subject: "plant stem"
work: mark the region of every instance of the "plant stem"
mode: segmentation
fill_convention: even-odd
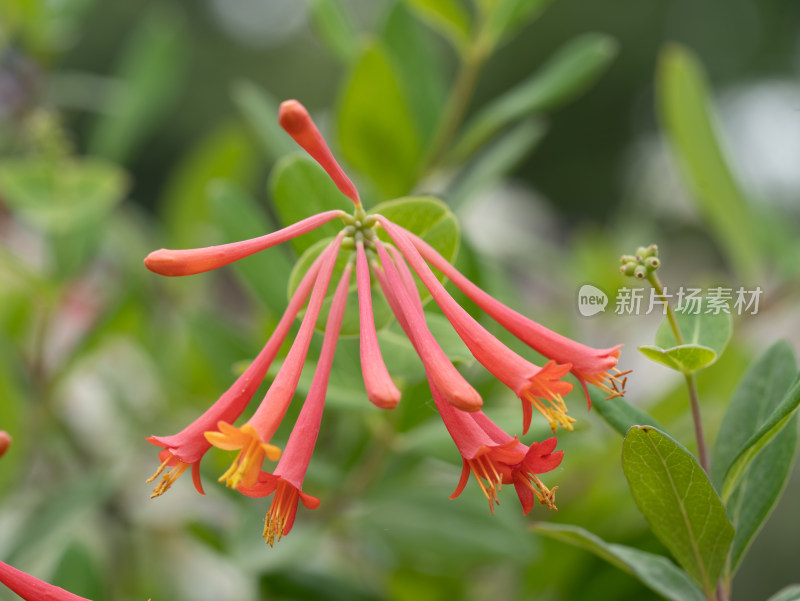
[[[698,451],[698,459],[701,466],[707,474],[710,474],[710,462],[702,424],[702,419],[698,392],[694,374],[684,374],[688,391]],[[655,272],[651,271],[646,277],[666,307],[667,318],[676,341],[679,346],[685,343],[676,319],[674,311],[666,296],[662,285]]]
[[[480,70],[491,52],[491,46],[482,26],[478,26],[478,32],[470,44],[461,54],[461,65],[452,87],[443,111],[442,117],[430,145],[429,150],[420,168],[421,175],[439,166],[453,140],[466,113]]]

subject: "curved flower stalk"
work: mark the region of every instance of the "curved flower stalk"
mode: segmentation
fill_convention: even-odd
[[[478,392],[453,365],[428,328],[417,283],[418,277],[477,360],[522,400],[524,432],[528,429],[535,407],[553,428],[573,429],[563,397],[573,386],[561,379],[571,370],[583,385],[613,386],[618,347],[599,352],[563,338],[512,311],[469,282],[421,238],[379,214],[367,214],[355,187],[336,161],[304,107],[294,100],[282,103],[278,122],[325,170],[342,193],[354,203],[353,215],[337,210],[322,212],[281,230],[251,240],[198,249],[154,251],[144,261],[149,270],[165,275],[189,275],[208,271],[309,232],[339,217],[344,225],[308,269],[276,329],[261,352],[239,378],[203,415],[178,434],[147,439],[160,448],[161,466],[151,480],[163,476],[152,496],[161,495],[190,465],[196,489],[202,493],[198,463],[211,446],[238,453],[220,481],[243,494],[256,497],[274,495],[265,523],[264,536],[270,546],[291,530],[300,501],[313,510],[320,501],[301,489],[318,434],[335,348],[340,333],[349,282],[355,270],[359,323],[360,357],[366,397],[379,409],[393,409],[402,397],[384,361],[375,328],[371,293],[375,281],[423,364],[435,403],[463,459],[464,471],[453,497],[460,495],[472,472],[493,510],[501,485],[513,483],[526,515],[537,501],[555,510],[553,492],[537,477],[558,467],[564,453],[555,451],[555,438],[527,445],[498,428],[481,410],[483,402]],[[338,265],[345,265],[328,317],[322,350],[312,384],[283,453],[272,440],[293,400],[317,321]],[[431,266],[447,276],[506,328],[551,359],[541,368],[505,346],[459,306],[431,270]],[[241,427],[234,424],[250,402],[306,301],[305,313],[288,354],[260,405]],[[265,460],[279,462],[273,471],[263,469]],[[383,230],[389,238],[378,237]]]

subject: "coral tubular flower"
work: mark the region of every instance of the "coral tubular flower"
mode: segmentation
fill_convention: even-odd
[[[551,330],[515,311],[494,298],[470,281],[434,249],[423,240],[408,230],[403,230],[426,261],[445,275],[457,287],[483,310],[516,337],[541,354],[559,363],[571,363],[570,370],[581,383],[589,403],[587,384],[595,385],[606,393],[611,398],[624,395],[625,377],[630,371],[621,372],[616,366],[620,352],[620,345],[604,349],[597,349],[584,345]]]
[[[26,601],[88,601],[87,599],[69,592],[64,589],[45,582],[0,561],[0,581],[7,587]]]
[[[477,360],[500,380],[512,389],[523,402],[524,414],[524,431],[529,430],[530,414],[525,408],[527,401],[544,416],[554,431],[558,425],[571,430],[574,419],[567,415],[567,409],[562,397],[571,390],[572,385],[559,379],[569,371],[570,365],[557,365],[552,362],[541,368],[528,361],[507,347],[478,323],[448,294],[401,228],[381,216],[377,216],[378,222],[382,225],[413,269],[421,279],[449,321]]]
[[[241,487],[240,492],[253,497],[268,496],[274,492],[273,500],[266,516],[263,536],[271,546],[291,531],[300,500],[309,509],[316,509],[320,503],[318,499],[302,491],[302,486],[318,436],[332,364],[345,310],[352,267],[348,263],[337,287],[331,307],[319,360],[310,390],[286,445],[285,450],[273,474],[262,473],[257,484],[249,488]]]
[[[482,405],[482,399],[475,389],[469,384],[453,365],[435,339],[425,323],[424,315],[418,311],[418,308],[382,243],[378,242],[376,248],[384,272],[376,271],[376,275],[393,311],[401,324],[424,365],[427,374],[432,386],[437,388],[448,402],[454,406],[465,411],[477,411]]]
[[[275,232],[257,238],[204,248],[178,250],[162,249],[151,252],[144,260],[145,266],[152,272],[167,276],[180,276],[191,275],[213,270],[299,236],[315,229],[338,217],[346,216],[345,212],[338,210],[330,210],[305,219]]]
[[[397,406],[401,395],[391,378],[382,357],[375,330],[372,306],[369,268],[363,241],[359,238],[356,244],[356,268],[360,323],[360,357],[364,382],[369,400],[379,408],[392,409]]]
[[[219,432],[208,432],[204,435],[212,445],[224,450],[240,450],[230,469],[220,478],[229,488],[251,487],[256,483],[265,457],[277,460],[270,440],[278,428],[295,393],[319,313],[328,289],[343,236],[341,232],[324,252],[325,256],[314,286],[309,303],[298,333],[286,358],[261,404],[247,423],[238,428],[224,422],[218,424]]]
[[[166,468],[170,467],[152,493],[151,498],[159,496],[168,490],[186,469],[191,466],[194,485],[198,492],[204,494],[200,479],[199,462],[212,445],[205,437],[205,432],[214,430],[219,422],[232,423],[241,415],[265,377],[296,317],[309,295],[319,272],[322,259],[321,254],[310,268],[299,285],[281,319],[266,345],[232,386],[203,414],[178,434],[167,436],[151,436],[147,440],[153,444],[164,448],[159,455],[162,464],[148,482],[152,482],[162,474]]]
[[[0,430],[0,459],[7,452],[12,443],[12,439],[10,435],[5,431]]]
[[[356,206],[361,206],[361,202],[356,188],[334,158],[322,136],[304,106],[295,100],[286,100],[279,107],[279,123],[290,136],[319,163],[344,195],[351,199]]]

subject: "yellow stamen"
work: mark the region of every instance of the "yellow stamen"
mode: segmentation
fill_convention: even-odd
[[[165,493],[190,465],[182,461],[178,460],[177,464],[169,471],[163,475],[161,480],[154,489],[150,499],[155,498]],[[158,476],[162,474],[170,462],[174,460],[174,456],[170,455],[159,467],[152,477],[146,480],[147,483],[153,482]]]
[[[239,428],[230,428],[229,432],[206,433],[207,439],[215,445],[230,450],[239,448],[240,450],[230,467],[217,481],[225,483],[227,487],[236,489],[241,485],[251,487],[256,484],[265,458],[275,461],[280,457],[281,451],[277,446],[262,442],[255,429],[251,424],[246,424]]]
[[[623,372],[616,368],[612,368],[614,373],[604,372],[592,379],[587,378],[587,382],[595,385],[608,395],[605,400],[609,400],[618,397],[624,396],[625,392],[625,387],[627,380],[626,376],[633,371],[629,370]]]
[[[523,394],[524,399],[531,403],[547,420],[554,434],[558,425],[572,432],[573,428],[572,424],[577,420],[567,415],[567,407],[561,395],[553,394],[550,398],[542,399],[526,390]]]
[[[489,504],[490,512],[493,513],[495,505],[499,505],[498,492],[501,488],[502,484],[502,477],[497,471],[492,461],[487,456],[483,455],[471,460],[467,460],[467,462]]]
[[[268,544],[272,547],[282,538],[287,523],[292,513],[296,509],[298,501],[298,494],[296,489],[292,486],[280,481],[277,486],[270,508],[266,516],[263,536]]]
[[[549,490],[535,474],[528,472],[520,471],[519,473],[524,479],[524,484],[533,492],[540,504],[546,505],[549,509],[558,511],[554,501],[556,491],[558,487],[558,485]]]

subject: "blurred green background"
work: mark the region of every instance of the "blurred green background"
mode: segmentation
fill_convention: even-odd
[[[544,482],[559,487],[555,515],[538,506],[526,519],[508,489],[492,517],[474,481],[457,500],[448,499],[460,474],[459,456],[436,415],[419,365],[387,360],[404,381],[404,401],[391,415],[369,404],[359,382],[357,341],[344,340],[337,356],[328,409],[305,489],[323,500],[314,513],[301,508],[292,534],[270,550],[260,536],[268,499],[246,499],[214,483],[232,457],[213,449],[202,463],[206,497],[198,496],[185,476],[164,497],[151,501],[146,480],[159,464],[146,435],[178,432],[229,386],[242,363],[257,354],[284,307],[293,250],[281,247],[212,274],[166,281],[146,271],[140,261],[153,248],[207,245],[261,234],[282,223],[275,201],[275,166],[293,145],[273,132],[278,101],[297,97],[312,113],[338,156],[349,159],[341,118],[356,93],[365,112],[389,111],[384,89],[350,88],[363,43],[380,38],[392,49],[413,48],[436,68],[404,71],[409,97],[444,99],[459,66],[454,48],[407,3],[384,0],[225,0],[187,1],[2,0],[0,7],[0,426],[15,442],[0,464],[0,559],[92,599],[252,600],[328,599],[414,601],[445,599],[638,600],[659,598],[631,577],[583,551],[532,534],[532,519],[581,525],[607,540],[665,554],[631,501],[619,463],[621,440],[574,391],[568,399],[577,430],[558,437],[566,459]],[[618,257],[641,244],[659,244],[666,286],[764,288],[759,314],[736,318],[734,340],[722,358],[698,379],[712,441],[727,399],[755,354],[783,336],[800,350],[797,225],[800,211],[800,4],[793,0],[601,0],[544,2],[488,57],[467,105],[465,122],[532,75],[577,35],[599,32],[615,42],[607,64],[588,84],[516,125],[521,143],[440,168],[401,192],[440,192],[459,218],[463,235],[457,264],[484,288],[550,327],[598,348],[625,342],[620,368],[632,369],[626,399],[648,410],[691,450],[693,439],[681,378],[647,362],[635,347],[652,342],[658,315],[615,315],[613,295],[626,282],[618,272]],[[705,202],[665,138],[655,81],[668,43],[689,48],[707,76],[716,125],[743,209],[732,226],[720,225],[729,197]],[[733,600],[763,599],[798,578],[800,473],[795,472],[780,503],[751,550],[735,582]],[[513,434],[520,430],[519,400],[454,351],[486,400],[487,413]],[[613,299],[605,313],[586,319],[577,310],[577,291],[585,282],[598,286]],[[370,204],[384,199],[380,181],[344,162]],[[549,431],[536,422],[528,441],[544,438]]]

